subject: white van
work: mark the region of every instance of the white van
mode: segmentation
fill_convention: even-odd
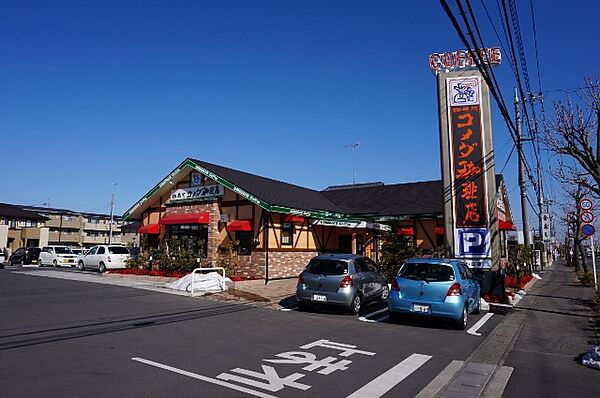
[[[70,248],[66,246],[46,246],[41,249],[38,261],[38,265],[41,267],[48,265],[49,266],[59,267],[65,265],[73,267],[76,265],[77,256],[71,252]]]

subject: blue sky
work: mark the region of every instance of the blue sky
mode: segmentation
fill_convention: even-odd
[[[121,214],[187,156],[316,189],[330,185],[351,183],[354,169],[359,182],[383,181],[387,184],[440,178],[439,147],[435,76],[428,68],[428,54],[464,48],[438,1],[405,2],[397,1],[47,1],[0,1],[0,54],[0,129],[4,183],[0,202],[34,205],[43,203],[81,211],[108,212],[112,185],[116,181],[116,213]],[[600,58],[595,27],[600,3],[594,0],[576,2],[577,6],[563,2],[535,0],[541,83],[546,95],[546,110],[563,95],[559,90],[581,86],[584,77],[597,75]],[[539,90],[531,29],[530,1],[517,1],[533,90]],[[497,172],[505,162],[513,146],[495,104],[493,109]],[[515,220],[520,221],[515,155],[504,169]],[[495,70],[511,112],[514,78],[505,53],[504,63]],[[478,0],[473,1],[487,46],[500,44]],[[485,1],[493,21],[502,36],[496,1]],[[357,151],[347,147],[360,141]]]

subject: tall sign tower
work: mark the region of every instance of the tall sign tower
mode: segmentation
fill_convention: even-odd
[[[438,90],[440,137],[444,207],[446,253],[451,257],[464,259],[471,268],[475,268],[495,270],[499,269],[500,249],[498,223],[497,196],[495,173],[489,88],[476,67],[468,51],[458,51],[439,54],[435,53],[430,56],[430,66],[436,73]],[[501,62],[500,48],[479,50],[483,60],[490,65],[497,65]]]

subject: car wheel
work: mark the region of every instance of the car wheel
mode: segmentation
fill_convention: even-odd
[[[362,303],[362,299],[360,295],[356,294],[353,298],[351,303],[350,312],[353,315],[358,315],[360,311]]]
[[[57,268],[55,267],[59,267],[57,260],[55,258],[55,261],[54,259],[52,263],[53,267]]]
[[[85,268],[83,261],[79,261],[77,265],[77,269],[84,272]]]
[[[107,270],[105,265],[102,261],[101,263],[100,261],[99,268],[100,273],[105,273]]]
[[[468,309],[466,304],[465,307],[463,309],[462,315],[460,319],[457,322],[457,328],[460,330],[466,330],[468,321]]]
[[[381,297],[380,295],[381,301],[387,301],[387,300],[389,296],[389,288],[387,284],[385,284],[382,288]]]
[[[20,266],[24,266],[25,265],[25,261],[23,260],[20,261]]]
[[[480,314],[481,310],[481,298],[479,298],[477,302],[477,306],[475,308],[473,312],[473,314],[477,315]]]
[[[7,261],[7,266],[12,266],[12,261],[10,260]]]
[[[300,311],[305,312],[309,311],[310,309],[310,305],[309,303],[300,301],[299,303],[298,301],[298,307]]]

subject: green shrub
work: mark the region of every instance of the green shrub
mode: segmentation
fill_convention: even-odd
[[[390,235],[386,241],[382,244],[382,255],[381,264],[384,270],[384,275],[390,280],[395,277],[401,265],[408,259],[414,257],[418,257],[422,255],[422,250],[414,247],[411,241],[406,236],[394,236]]]
[[[592,273],[590,272],[581,272],[583,273],[579,273],[579,283],[583,286],[589,287],[593,287],[594,285],[594,278]]]

